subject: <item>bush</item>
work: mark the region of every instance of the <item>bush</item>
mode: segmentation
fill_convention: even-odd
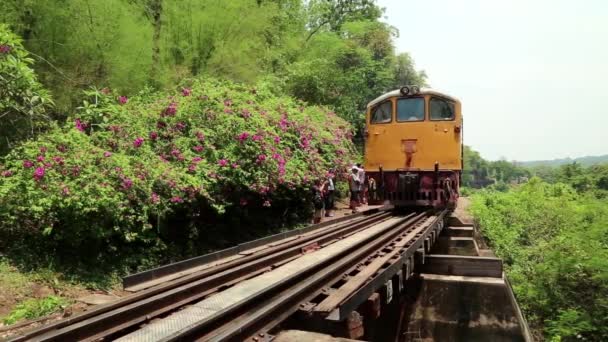
[[[7,316],[3,318],[3,324],[10,325],[24,319],[34,319],[51,314],[65,307],[69,302],[63,298],[55,296],[48,296],[41,299],[34,299],[34,298],[26,300],[16,306]]]
[[[507,192],[481,191],[473,196],[472,212],[497,255],[504,259],[507,272],[511,280],[519,303],[532,327],[552,340],[583,338],[587,340],[599,341],[608,339],[608,236],[605,231],[608,220],[608,203],[587,194],[578,194],[572,187],[562,184],[548,184],[534,177],[528,183]]]
[[[0,24],[0,138],[0,156],[6,154],[12,145],[36,134],[48,126],[47,109],[52,103],[49,95],[39,82],[36,75],[30,66],[33,62],[28,53],[22,46],[21,39],[11,32],[4,24]]]
[[[324,176],[330,168],[345,169],[353,151],[349,124],[324,108],[306,106],[289,98],[275,96],[264,88],[256,89],[239,84],[193,80],[174,93],[145,93],[128,99],[105,90],[89,92],[90,98],[73,118],[68,127],[56,127],[36,141],[29,141],[6,157],[0,169],[0,232],[25,246],[37,240],[48,254],[92,261],[104,256],[122,254],[129,248],[166,255],[171,249],[180,254],[196,253],[205,248],[217,248],[258,235],[286,222],[307,218],[310,183]]]

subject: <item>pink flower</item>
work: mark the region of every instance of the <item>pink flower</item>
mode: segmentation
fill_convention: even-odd
[[[205,137],[203,133],[201,132],[196,132],[196,136],[199,141],[202,142],[205,140]]]
[[[218,165],[221,167],[224,167],[228,165],[228,161],[225,159],[221,159],[218,161]]]
[[[266,155],[264,154],[260,154],[259,156],[258,154],[257,161],[259,163],[261,163],[265,161],[266,159]]]
[[[153,192],[151,195],[151,202],[155,204],[160,202],[160,196],[157,194]]]
[[[108,157],[112,156],[112,153],[108,151],[105,151],[103,154],[104,157],[108,158]]]
[[[41,155],[37,156],[37,161],[39,162],[43,162],[45,159],[45,157]]]
[[[195,172],[197,167],[196,164],[191,164],[190,166],[189,164],[188,171],[188,172],[193,173]]]
[[[124,178],[122,184],[123,189],[127,190],[131,188],[133,184],[133,182],[132,180],[128,178]]]
[[[300,146],[303,148],[308,148],[310,146],[310,142],[307,137],[302,137],[300,140]]]
[[[246,109],[243,109],[241,113],[242,117],[245,118],[249,118],[251,115],[250,111]]]
[[[0,174],[4,177],[9,177],[13,175],[13,172],[11,170],[8,170],[4,171]]]
[[[183,88],[182,91],[182,95],[185,96],[190,96],[191,94],[191,89],[189,88]]]
[[[63,165],[64,163],[64,161],[62,157],[56,156],[52,158],[54,159],[53,160],[59,165]]]
[[[238,137],[238,139],[241,143],[248,139],[248,137],[251,135],[247,132],[245,132],[241,133]]]
[[[0,46],[0,53],[5,54],[9,53],[12,49],[12,47],[8,45],[4,44],[3,44],[1,45]]]
[[[224,108],[224,113],[229,114],[230,114],[234,111],[232,109],[228,108]]]
[[[177,108],[177,103],[173,102],[171,102],[171,104],[167,107],[163,113],[163,116],[173,116],[176,114]]]
[[[225,100],[224,101],[224,105],[228,107],[232,106],[232,101],[231,99],[227,99]]]
[[[193,163],[198,163],[203,160],[202,159],[201,157],[194,157],[192,160]]]
[[[183,203],[183,199],[182,198],[178,196],[175,196],[170,199],[170,202],[175,203]]]
[[[75,128],[80,131],[83,132],[84,132],[84,126],[81,121],[80,119],[76,119],[75,122]]]
[[[45,154],[47,152],[47,148],[43,146],[39,148],[40,153]]]
[[[141,147],[144,141],[144,139],[140,137],[136,138],[133,142],[133,146],[136,148],[137,148]]]
[[[242,206],[246,206],[248,203],[247,199],[243,198],[241,198],[240,201],[240,205]]]
[[[118,101],[121,105],[123,105],[127,103],[128,102],[128,98],[125,96],[119,96]]]
[[[34,163],[32,161],[28,160],[24,160],[23,162],[23,166],[26,168],[30,168],[34,166]]]
[[[255,135],[253,135],[252,140],[254,141],[258,141],[262,140],[262,136],[257,134]]]
[[[158,136],[158,133],[154,131],[150,132],[149,135],[150,139],[154,141],[157,140]]]
[[[288,128],[289,124],[289,123],[285,116],[283,116],[280,121],[279,124],[280,128],[284,131]]]
[[[263,204],[264,207],[270,207],[271,205],[271,201],[269,200],[265,200]]]
[[[176,129],[181,131],[182,130],[187,126],[182,122],[178,122],[175,126]]]
[[[200,145],[196,145],[198,146],[194,146],[192,149],[197,152],[202,152],[204,149],[204,147]]]
[[[275,136],[274,139],[275,144],[279,144],[281,142],[281,138],[279,136]]]
[[[45,174],[45,170],[43,167],[39,167],[35,169],[34,174],[33,176],[36,181],[40,181],[44,176]]]
[[[231,167],[232,165],[232,168],[238,168],[239,166],[239,164],[237,163],[232,163]]]
[[[66,196],[70,195],[70,191],[68,187],[66,186],[65,185],[62,189],[62,193],[65,197]]]
[[[162,121],[158,121],[156,126],[158,129],[162,129],[166,127],[166,123]]]
[[[56,147],[58,151],[62,152],[66,152],[67,151],[67,147],[63,145],[60,145]]]

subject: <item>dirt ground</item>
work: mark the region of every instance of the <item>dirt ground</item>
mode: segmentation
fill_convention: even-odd
[[[473,218],[471,214],[469,213],[468,209],[470,205],[470,199],[467,197],[459,197],[456,208],[453,213],[453,215],[459,218],[461,222],[468,224],[473,224]]]
[[[87,310],[92,305],[84,302],[92,297],[110,295],[116,297],[127,294],[119,289],[106,291],[89,289],[81,285],[65,281],[60,274],[49,271],[41,271],[34,273],[22,272],[5,260],[0,259],[0,340],[9,336],[19,331],[31,329],[44,323],[65,317]],[[54,314],[48,316],[42,321],[35,319],[17,321],[14,325],[5,325],[3,319],[13,311],[17,305],[27,300],[42,300],[50,296],[56,296],[67,300],[69,304],[61,308]]]

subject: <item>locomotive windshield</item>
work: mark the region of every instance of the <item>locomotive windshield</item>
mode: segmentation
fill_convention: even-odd
[[[430,120],[454,120],[454,103],[437,97],[432,97],[430,100]]]
[[[372,110],[370,123],[374,124],[375,123],[389,123],[392,119],[392,101],[387,101],[377,106]]]
[[[424,98],[420,97],[418,98],[404,98],[398,99],[397,104],[397,121],[401,122],[414,121],[424,121]]]

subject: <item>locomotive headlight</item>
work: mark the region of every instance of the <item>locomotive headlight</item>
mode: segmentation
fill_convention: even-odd
[[[400,88],[400,91],[403,96],[407,96],[410,92],[410,88],[408,86],[404,86]]]

